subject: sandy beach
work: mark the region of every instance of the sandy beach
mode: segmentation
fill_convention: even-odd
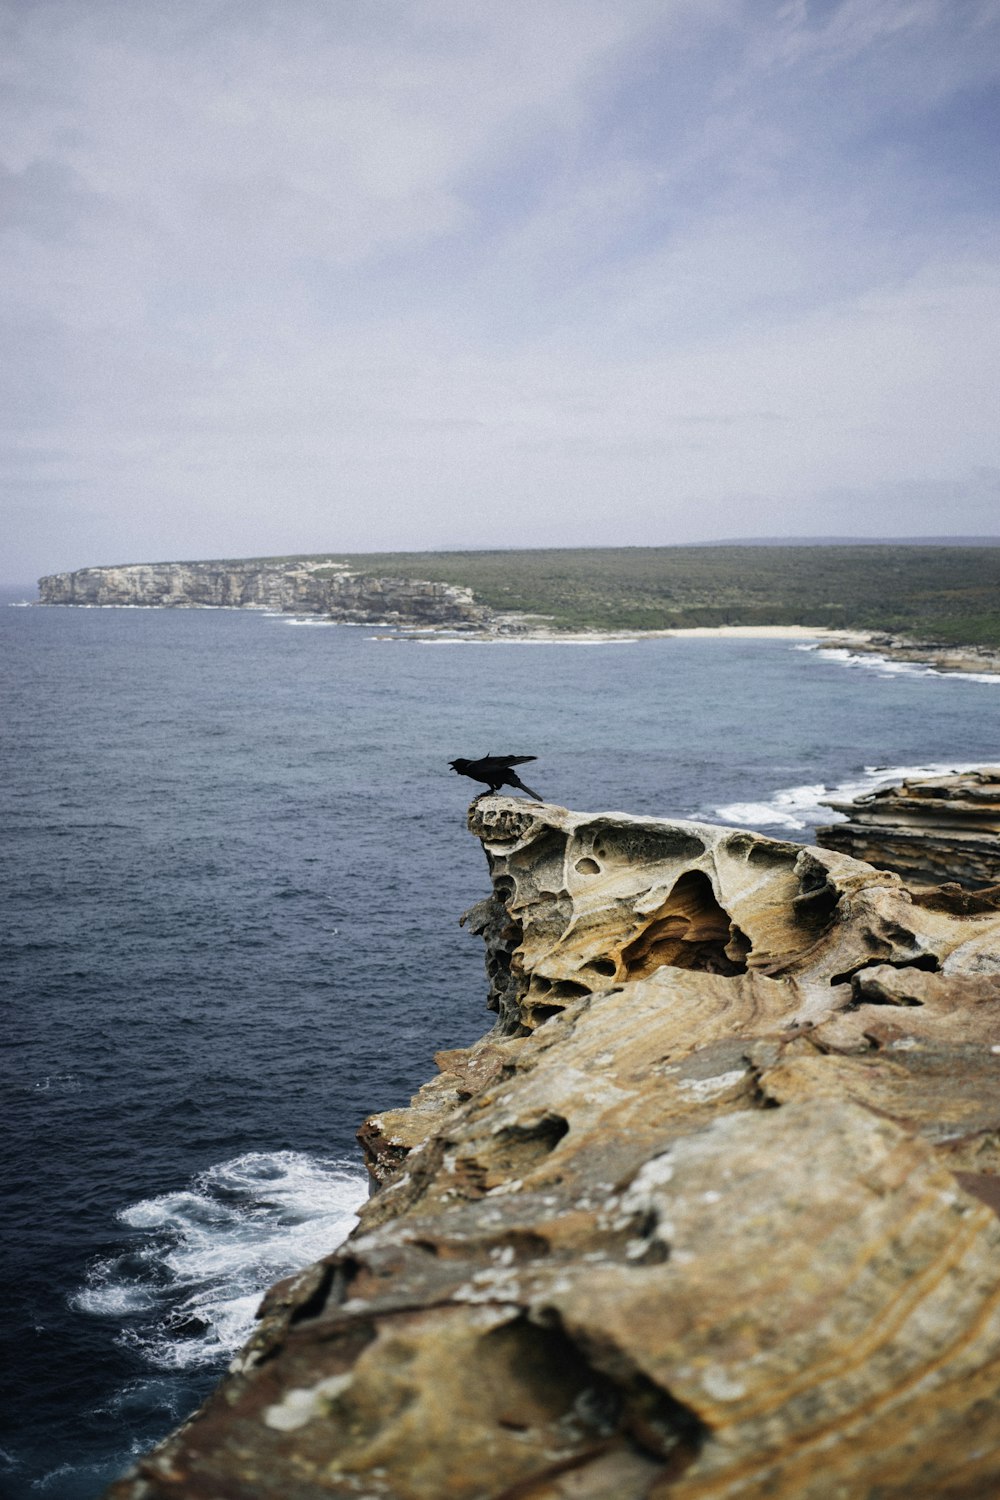
[[[751,639],[785,639],[797,641],[814,640],[828,641],[832,645],[849,645],[867,643],[871,632],[834,629],[826,627],[810,627],[802,625],[753,625],[745,626],[690,627],[645,632],[650,635],[688,637],[717,637]]]
[[[593,645],[667,638],[769,639],[800,643],[815,643],[819,649],[838,649],[871,654],[928,667],[940,672],[1000,675],[1000,651],[972,646],[950,646],[912,641],[871,631],[800,625],[745,625],[675,628],[656,630],[591,630],[559,631],[542,623],[515,616],[505,623],[500,617],[490,630],[457,632],[447,627],[427,627],[416,630],[392,631],[379,639],[420,641],[426,644],[561,645]]]
[[[1000,674],[1000,651],[983,647],[923,643],[872,631],[836,629],[795,625],[776,626],[739,626],[701,627],[655,632],[660,635],[782,639],[817,642],[822,646],[878,655],[889,659],[929,667],[941,672],[952,673]]]

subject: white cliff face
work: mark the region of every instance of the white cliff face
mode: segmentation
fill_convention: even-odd
[[[91,606],[232,607],[271,609],[294,613],[314,613],[348,621],[390,620],[411,624],[484,625],[490,612],[476,602],[470,590],[430,580],[414,580],[352,573],[344,564],[331,559],[318,562],[206,562],[143,564],[82,569],[39,579],[41,603]]]

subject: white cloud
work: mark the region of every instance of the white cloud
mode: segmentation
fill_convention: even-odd
[[[978,0],[957,11],[934,0],[792,4],[749,11],[735,1],[569,0],[400,1],[378,6],[177,3],[56,4],[8,5],[0,255],[8,350],[0,476],[17,510],[19,546],[7,574],[118,558],[360,547],[670,541],[751,531],[803,533],[832,495],[845,531],[983,531],[991,499],[965,477],[995,463],[996,203],[966,193],[920,132],[974,127],[956,103],[996,74],[996,17]],[[908,157],[885,144],[905,114]],[[952,497],[954,520],[941,527],[941,494]]]

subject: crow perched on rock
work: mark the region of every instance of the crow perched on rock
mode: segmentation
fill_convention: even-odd
[[[495,793],[503,786],[515,787],[525,791],[533,800],[541,802],[542,798],[523,783],[512,769],[514,765],[536,760],[536,756],[488,756],[475,760],[458,758],[449,763],[454,771],[477,781],[486,783],[490,792]],[[476,797],[484,796],[486,792],[479,792]]]

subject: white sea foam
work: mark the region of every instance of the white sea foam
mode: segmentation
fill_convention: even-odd
[[[976,682],[1000,686],[1000,674],[943,670],[924,663],[897,660],[875,653],[863,653],[853,652],[846,648],[835,648],[806,644],[794,646],[795,650],[815,652],[819,658],[840,664],[847,667],[873,672],[882,678],[903,677],[933,677],[956,681]]]
[[[268,612],[264,618],[280,620],[285,625],[301,627],[349,629],[365,629],[378,628],[395,631],[400,628],[397,622],[392,621],[348,620],[312,616],[304,617]],[[393,635],[390,639],[403,639],[403,637]]]
[[[45,1076],[31,1085],[33,1091],[40,1092],[76,1093],[82,1091],[83,1086],[80,1080],[74,1075],[66,1073]]]
[[[277,618],[285,625],[297,627],[322,628],[336,627],[343,623],[326,617],[300,617],[285,615],[269,615],[265,618]]]
[[[711,809],[708,816],[739,826],[777,828],[800,830],[820,824],[846,820],[844,815],[821,804],[826,800],[846,801],[907,778],[943,775],[978,769],[982,763],[949,762],[909,766],[866,766],[858,776],[829,786],[824,783],[811,783],[780,789],[767,801],[730,803]]]
[[[70,1300],[77,1311],[126,1323],[117,1340],[139,1352],[148,1364],[161,1369],[187,1369],[218,1363],[249,1337],[262,1292],[274,1282],[337,1248],[357,1222],[356,1214],[367,1194],[367,1178],[354,1163],[319,1159],[291,1151],[249,1153],[213,1167],[198,1176],[188,1189],[142,1200],[121,1211],[119,1220],[135,1233],[126,1250],[91,1267],[84,1287]]]

